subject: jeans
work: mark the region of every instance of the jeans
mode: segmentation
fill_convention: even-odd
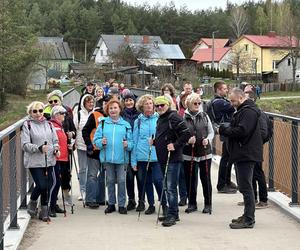
[[[48,167],[47,169],[45,168],[29,168],[29,170],[31,174],[35,184],[35,186],[31,194],[31,195],[30,199],[36,202],[40,195],[41,197],[41,205],[45,207],[48,203],[48,199],[51,195],[50,196],[50,191],[53,186],[53,175],[54,177],[53,171],[53,167]],[[46,175],[46,170],[48,170],[48,172]]]
[[[77,150],[78,157],[79,173],[79,179],[80,189],[82,192],[86,192],[86,188],[87,172],[87,156],[86,151],[78,149]]]
[[[257,193],[257,185],[258,183],[259,195],[259,201],[263,202],[267,202],[268,200],[268,194],[267,187],[266,183],[265,176],[262,166],[262,162],[256,162],[254,166],[253,181],[252,183],[253,185],[255,200],[258,200]]]
[[[88,168],[87,172],[86,191],[86,202],[96,202],[96,198],[99,186],[98,183],[98,174],[100,166],[100,162],[99,160],[88,157],[87,158],[87,162]]]
[[[53,169],[55,171],[51,172],[54,174],[53,177],[53,184],[51,189],[50,190],[50,195],[51,193],[50,200],[50,206],[51,208],[55,208],[55,206],[57,203],[57,198],[58,194],[61,184],[61,173],[60,168],[61,168],[59,160],[58,162],[57,160],[56,164]]]
[[[131,166],[129,165],[127,168],[126,180],[126,184],[128,199],[131,200],[135,200],[135,191],[134,178],[136,177],[138,180],[137,173],[137,172],[133,170]]]
[[[154,195],[153,184],[154,184],[157,194],[159,198],[157,199],[160,199],[163,189],[163,176],[161,168],[159,163],[157,162],[150,162],[147,174],[146,184],[145,182],[147,162],[139,162],[137,163],[138,169],[138,183],[139,197],[139,201],[144,202],[145,200],[145,192],[147,195],[147,197],[149,205],[152,206],[154,205]],[[164,198],[163,196],[162,204],[166,204],[165,196]],[[144,185],[145,183],[145,190],[143,190]]]
[[[244,204],[244,215],[246,222],[251,222],[251,223],[255,221],[255,201],[253,188],[252,183],[254,167],[255,162],[239,162],[235,164],[236,170],[238,183],[238,187],[241,194],[242,192]]]
[[[228,163],[229,155],[229,153],[227,147],[228,142],[226,141],[225,140],[222,144],[222,154],[219,166],[218,176],[217,189],[218,190],[220,190],[226,186],[226,185],[230,185],[231,181],[231,173],[232,165]]]
[[[177,218],[179,212],[178,205],[178,193],[177,188],[178,182],[178,178],[180,166],[182,166],[182,162],[175,162],[173,163],[169,163],[169,165],[167,171],[166,179],[164,185],[164,186],[167,196],[169,207],[167,215],[169,217]],[[166,165],[163,168],[163,173],[165,173],[166,169]]]
[[[126,199],[126,186],[125,182],[126,178],[125,166],[121,164],[104,163],[107,172],[107,176],[108,196],[108,204],[111,205],[115,205],[116,203],[115,187],[115,183],[117,182],[118,188],[118,206],[121,207],[125,207]]]
[[[191,161],[184,161],[184,165],[186,182],[186,187],[188,191],[189,205],[197,205],[196,196],[197,198],[198,171],[198,167],[199,167],[200,173],[200,178],[202,186],[203,193],[204,199],[204,205],[211,205],[212,203],[212,196],[211,175],[211,159],[207,159],[207,161],[193,162],[192,171],[192,175],[191,172]]]
[[[178,178],[178,184],[179,194],[180,200],[184,200],[187,199],[187,195],[186,182],[184,168],[182,163],[180,161],[180,165],[179,169],[180,167]]]

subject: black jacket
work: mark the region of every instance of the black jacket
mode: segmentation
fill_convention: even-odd
[[[121,114],[121,115],[125,121],[127,121],[131,126],[133,132],[134,125],[134,122],[138,117],[140,113],[135,107],[134,108],[128,109],[129,108],[124,108],[124,109]]]
[[[219,131],[220,135],[228,136],[229,163],[241,162],[251,161],[254,162],[263,162],[263,143],[261,135],[259,121],[260,111],[252,100],[249,99],[243,102],[237,109],[237,111],[234,115],[229,127],[222,125],[220,126]]]
[[[186,124],[183,120],[181,116],[178,115],[176,111],[169,109],[163,114],[159,116],[157,123],[155,143],[156,151],[158,160],[161,164],[165,164],[167,161],[167,157],[168,153],[167,146],[170,143],[174,143],[175,151],[171,151],[170,162],[178,162],[182,161],[182,151],[184,146],[188,141],[191,136],[188,128]]]
[[[218,123],[219,124],[225,122],[230,122],[233,115],[235,111],[234,107],[232,106],[228,100],[223,97],[217,96],[216,95],[212,101],[212,104],[215,115],[216,120],[214,122]]]
[[[208,122],[209,122],[207,113],[201,112],[200,112],[193,116],[187,111],[186,110],[184,117],[184,121],[186,121],[186,123],[190,131],[191,135],[196,137],[196,142],[194,146],[194,157],[201,157],[209,154],[212,153],[210,144],[208,145],[204,148],[203,144],[202,143],[203,138],[207,138],[208,136]],[[192,146],[193,145],[189,144],[184,146],[183,153],[185,155],[192,156]]]
[[[93,145],[90,135],[94,128],[95,130],[96,128],[96,123],[94,113],[97,112],[101,113],[99,108],[96,108],[93,113],[90,114],[86,123],[82,130],[82,135],[84,140],[87,147],[87,155],[89,158],[98,159],[99,161],[99,156],[100,150],[96,150]],[[99,125],[100,126],[101,126],[100,122]]]

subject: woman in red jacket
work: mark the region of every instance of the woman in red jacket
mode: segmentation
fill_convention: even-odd
[[[53,124],[53,128],[56,132],[59,140],[60,154],[55,158],[57,159],[56,164],[54,167],[54,183],[53,188],[50,192],[51,196],[49,214],[50,217],[56,217],[56,213],[63,213],[66,212],[57,205],[57,197],[59,190],[60,186],[62,186],[63,191],[68,191],[63,193],[68,193],[70,186],[70,175],[69,170],[68,151],[67,136],[63,128],[62,124],[65,118],[66,110],[63,106],[56,106],[52,108],[51,115],[51,123]],[[70,197],[66,196],[65,200],[68,204]]]

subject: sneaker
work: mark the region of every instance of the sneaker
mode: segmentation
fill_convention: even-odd
[[[244,202],[242,201],[243,202],[238,202],[237,205],[240,206],[244,206]],[[259,203],[257,202],[259,201],[255,200],[255,204]]]
[[[257,209],[262,209],[270,207],[269,206],[268,202],[263,202],[261,201],[259,202],[255,205],[256,210]]]
[[[136,209],[136,212],[141,212],[145,210],[145,206],[144,202],[139,202],[139,203]]]
[[[237,189],[233,189],[227,186],[223,187],[222,189],[218,190],[218,193],[234,194],[237,192]]]
[[[227,184],[227,188],[228,187],[232,189],[237,189],[237,185],[233,182],[229,183],[231,184]]]
[[[167,216],[160,216],[158,219],[158,221],[162,222],[167,219]],[[175,219],[176,222],[179,222],[180,220],[179,216],[177,215]]]
[[[56,210],[55,208],[49,208],[49,213],[47,214],[51,217],[57,217]]]
[[[189,213],[187,214],[197,211],[197,206],[195,205],[188,205],[188,207],[189,208],[185,209],[185,213]]]
[[[210,205],[205,205],[205,206],[202,211],[202,213],[205,213],[203,214],[207,213],[211,214],[212,212],[212,206]]]
[[[176,224],[176,219],[173,217],[169,217],[171,216],[167,217],[162,223],[162,226],[167,227],[168,227],[172,226]]]
[[[99,208],[99,204],[95,202],[86,202],[86,206],[87,206],[92,209],[96,209]]]
[[[48,209],[48,206],[42,206],[40,211],[39,214],[39,219],[45,222],[49,222],[50,221]]]
[[[56,204],[54,209],[56,213],[63,213],[66,212],[62,209],[57,205]]]
[[[30,218],[34,218],[38,214],[37,201],[30,200],[30,201],[27,207],[27,213],[32,217]]]
[[[155,213],[155,206],[152,205],[151,207],[151,204],[145,212],[146,215],[150,215],[154,213]]]
[[[105,211],[105,214],[115,212],[116,210],[115,205],[107,205],[109,206],[105,209],[104,213]]]
[[[253,228],[255,223],[256,222],[249,222],[245,221],[245,220],[244,216],[242,219],[236,222],[233,222],[229,224],[230,228],[233,229],[240,229]]]
[[[178,206],[183,206],[187,205],[187,200],[188,199],[184,198],[179,201]]]
[[[135,200],[129,200],[127,207],[127,211],[130,211],[135,209],[136,208],[136,204]]]
[[[127,214],[127,211],[125,207],[119,207],[119,213],[122,214]]]
[[[232,219],[232,223],[236,223],[241,222],[244,218],[243,214],[242,216],[239,217],[235,219]]]

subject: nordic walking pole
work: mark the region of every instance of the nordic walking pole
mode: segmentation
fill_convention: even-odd
[[[48,198],[49,192],[49,182],[48,169],[47,156],[47,152],[45,152],[45,165],[46,169],[45,173],[47,186],[46,189],[47,205],[47,223],[48,225],[50,221],[49,212],[49,196]],[[44,143],[45,147],[47,145],[47,141],[45,141]]]
[[[80,185],[80,179],[77,165],[76,161],[74,157],[73,153],[71,154],[72,158],[72,162],[74,159],[75,172],[76,170],[77,178]],[[80,192],[82,199],[83,206],[85,209],[85,203],[82,191],[80,188]]]
[[[188,197],[188,201],[190,204],[191,189],[192,176],[193,172],[194,156],[194,148],[195,144],[192,144],[191,160],[190,171],[190,175],[189,190]]]
[[[152,148],[153,144],[151,144],[149,148],[149,152],[147,164],[146,168],[146,172],[143,184],[142,193],[142,197],[144,200],[142,201],[146,200],[144,198],[145,194],[145,190],[146,186],[147,176],[150,163]],[[141,211],[139,211],[138,216],[138,222],[140,218]],[[153,142],[154,137],[153,133],[151,137],[151,138]]]
[[[207,181],[208,195],[209,203],[211,207],[209,211],[209,214],[213,213],[212,212],[212,202],[210,188],[210,184],[209,186],[210,182],[209,175],[208,167],[208,163],[206,150],[207,146],[205,144],[204,148],[205,156],[205,161],[206,175]]]
[[[156,227],[158,224],[159,218],[161,206],[162,205],[162,201],[164,190],[167,188],[166,183],[167,173],[169,165],[170,155],[171,155],[171,151],[168,151],[168,154],[167,161],[164,174],[163,183],[163,188],[160,199],[158,213],[156,223]]]
[[[104,158],[104,162],[102,164],[104,172],[104,178],[105,186],[104,191],[105,207],[107,207],[107,199],[106,195],[107,196],[106,192],[107,182],[107,170],[104,164],[106,161],[106,144],[103,144]],[[105,138],[104,135],[103,138]],[[105,214],[106,216],[106,211]],[[103,127],[102,128],[103,130]]]

